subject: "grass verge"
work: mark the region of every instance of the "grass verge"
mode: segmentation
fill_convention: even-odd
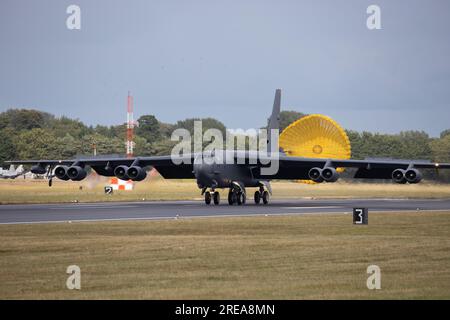
[[[139,201],[146,200],[186,200],[201,199],[200,192],[194,180],[165,180],[157,178],[136,183],[133,191],[117,191],[112,195],[105,195],[104,186],[108,184],[108,179],[98,177],[80,182],[73,182],[55,181],[53,187],[49,188],[46,181],[17,179],[13,180],[0,180],[0,204],[19,203],[47,203],[70,202]],[[317,198],[450,198],[450,185],[425,183],[413,185],[375,184],[352,183],[340,182],[329,184],[324,183],[312,185],[292,182],[274,181],[272,185],[275,199],[312,197]],[[227,190],[222,190],[222,199],[226,199]],[[251,198],[253,190],[249,190]]]
[[[427,298],[450,299],[450,212],[444,212],[371,213],[368,226],[353,226],[350,215],[315,215],[232,218],[205,218],[158,221],[77,223],[25,225],[0,225],[0,299],[101,299],[105,298],[172,299],[407,299]],[[81,290],[69,290],[65,288],[67,266],[74,264],[81,267]],[[381,290],[367,290],[367,267],[373,264],[380,266],[382,277]]]

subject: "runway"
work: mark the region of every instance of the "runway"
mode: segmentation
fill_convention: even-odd
[[[336,213],[350,213],[354,207],[366,207],[371,211],[379,211],[383,212],[413,210],[450,210],[450,199],[434,200],[410,200],[376,199],[316,200],[302,199],[300,200],[273,200],[269,205],[257,205],[250,203],[243,206],[230,206],[224,202],[218,206],[211,205],[207,206],[201,201],[116,202],[98,203],[49,204],[9,205],[0,205],[0,224],[43,223],[48,223],[84,221],[146,220],[156,220],[180,218],[209,217],[274,215],[293,214]]]

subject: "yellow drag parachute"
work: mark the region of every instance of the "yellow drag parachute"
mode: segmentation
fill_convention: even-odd
[[[351,156],[351,147],[349,139],[344,129],[339,124],[329,117],[317,114],[313,114],[300,118],[291,124],[280,134],[279,145],[288,156],[322,158],[349,159]],[[300,180],[300,182],[309,183],[314,183],[309,180]],[[343,168],[338,168],[338,172],[342,172]]]

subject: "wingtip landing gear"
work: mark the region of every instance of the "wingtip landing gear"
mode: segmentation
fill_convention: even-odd
[[[49,180],[48,181],[48,186],[51,187],[52,185],[54,175],[52,173],[53,166],[51,164],[48,168],[46,175],[46,176]]]

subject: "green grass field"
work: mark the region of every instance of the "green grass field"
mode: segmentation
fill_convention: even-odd
[[[450,212],[410,212],[406,213],[370,213],[369,226],[353,226],[351,215],[318,215],[182,219],[162,221],[112,222],[17,225],[0,225],[0,299],[7,299],[102,299],[106,298],[171,299],[402,299],[450,299]],[[81,269],[81,290],[69,290],[65,288],[67,266],[77,264]],[[381,290],[367,290],[367,267],[373,263],[381,268]]]
[[[200,192],[194,180],[167,180],[157,177],[136,183],[134,191],[119,191],[111,195],[104,195],[104,186],[108,184],[108,180],[97,176],[81,182],[66,182],[55,179],[53,187],[49,188],[45,180],[24,180],[20,178],[13,180],[0,180],[0,204],[15,203],[34,203],[67,202],[126,201],[159,200],[188,200],[197,199],[201,200]],[[346,198],[350,197],[363,198],[450,198],[450,184],[442,184],[422,183],[415,185],[377,184],[369,184],[340,182],[329,184],[325,183],[313,185],[293,182],[284,182],[276,181],[272,183],[274,193],[273,198],[279,199],[288,198]],[[227,190],[223,190],[222,199],[226,199]]]

